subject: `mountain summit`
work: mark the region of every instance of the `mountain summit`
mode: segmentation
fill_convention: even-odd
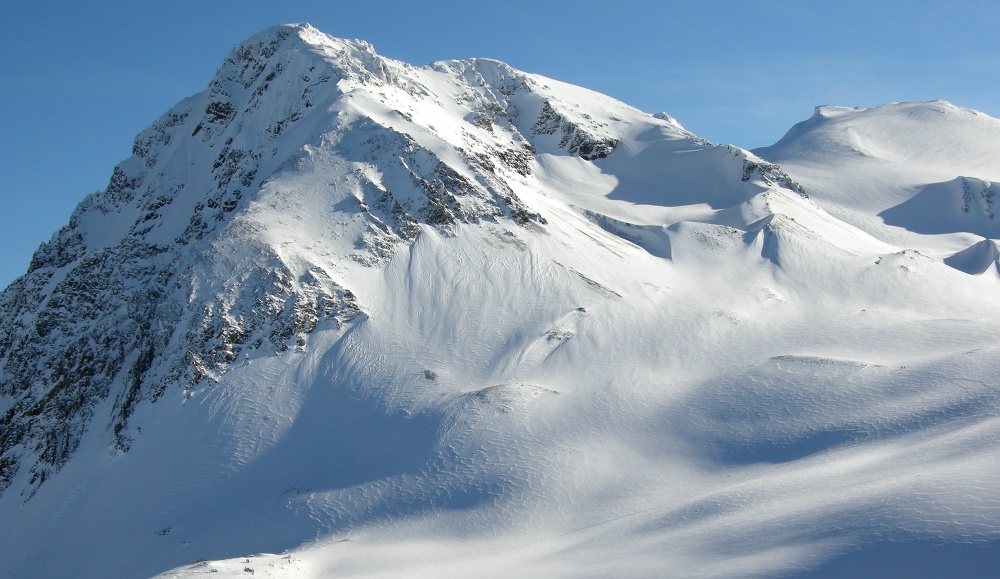
[[[65,226],[36,252],[28,272],[0,294],[0,566],[9,576],[123,576],[270,573],[274,575],[692,575],[773,574],[815,568],[849,550],[871,565],[893,560],[881,544],[942,544],[955,561],[976,561],[968,545],[1000,539],[996,402],[1000,300],[992,212],[963,222],[963,215],[993,203],[993,119],[940,103],[892,105],[917,115],[948,108],[930,135],[873,130],[897,126],[858,110],[826,107],[771,148],[751,152],[697,138],[666,114],[651,115],[596,93],[480,58],[416,67],[379,56],[365,41],[334,39],[304,23],[269,29],[232,49],[205,91],[182,101],[135,138],[133,155],[115,168],[107,188],[84,199]],[[923,151],[944,136],[965,148],[937,166],[941,189],[918,189],[928,179],[892,180],[908,170],[900,151]],[[968,189],[970,207],[940,232],[925,212]],[[855,193],[871,174],[899,187],[879,205]],[[863,148],[842,140],[861,131]],[[859,170],[853,157],[878,159]]]

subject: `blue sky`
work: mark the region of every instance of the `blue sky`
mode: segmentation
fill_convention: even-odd
[[[649,112],[665,111],[706,139],[752,148],[773,143],[793,124],[810,116],[815,105],[875,106],[884,102],[944,99],[1000,118],[1000,8],[987,1],[928,2],[924,1],[645,1],[452,2],[300,0],[294,3],[207,0],[75,2],[5,0],[0,15],[0,288],[24,272],[35,248],[67,220],[73,208],[87,193],[104,187],[115,164],[128,156],[133,136],[178,100],[202,90],[231,46],[275,24],[307,21],[330,35],[367,39],[381,54],[418,65],[449,58],[490,57],[522,69],[603,92]]]

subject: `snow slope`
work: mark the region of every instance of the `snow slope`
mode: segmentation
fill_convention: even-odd
[[[916,196],[865,203],[820,178],[824,160],[815,155],[816,173],[781,168],[737,147],[706,143],[664,115],[651,116],[601,95],[486,60],[448,61],[419,68],[380,57],[364,42],[333,39],[305,24],[273,28],[234,48],[205,92],[186,99],[137,137],[133,157],[119,165],[107,190],[85,199],[68,225],[38,252],[29,272],[3,292],[0,458],[0,564],[5,576],[426,576],[759,576],[836,573],[853,565],[927,571],[911,550],[934,544],[946,562],[973,576],[995,558],[1000,529],[997,289],[995,245],[952,257],[926,256],[870,225],[879,213]],[[879,133],[877,145],[898,155],[925,144]],[[984,153],[954,167],[985,185]],[[878,176],[895,171],[892,159],[880,159]]]
[[[913,248],[943,259],[982,240],[1000,237],[995,218],[995,180],[1000,179],[1000,122],[980,112],[961,108],[943,101],[919,103],[891,103],[872,109],[818,106],[813,117],[793,127],[778,143],[754,152],[778,164],[805,185],[811,197],[831,213],[888,242]]]

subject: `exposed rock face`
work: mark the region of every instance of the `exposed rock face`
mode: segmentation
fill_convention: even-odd
[[[554,109],[551,103],[546,100],[543,104],[543,109],[541,115],[533,126],[532,131],[538,135],[547,135],[560,134],[559,148],[565,148],[570,154],[578,154],[582,159],[593,160],[607,157],[617,146],[619,140],[608,137],[602,138],[596,137],[567,119]]]

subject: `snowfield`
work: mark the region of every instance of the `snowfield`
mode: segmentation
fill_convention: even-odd
[[[117,167],[107,190],[90,196],[35,258],[30,271],[0,294],[0,574],[6,577],[508,577],[997,576],[1000,553],[1000,278],[993,204],[1000,173],[1000,120],[942,102],[891,104],[869,110],[823,107],[773,146],[753,152],[698,139],[665,114],[651,115],[599,94],[485,60],[447,61],[419,68],[381,57],[365,42],[330,38],[307,24],[272,28],[234,48],[205,92],[186,99],[137,137],[133,156]]]

